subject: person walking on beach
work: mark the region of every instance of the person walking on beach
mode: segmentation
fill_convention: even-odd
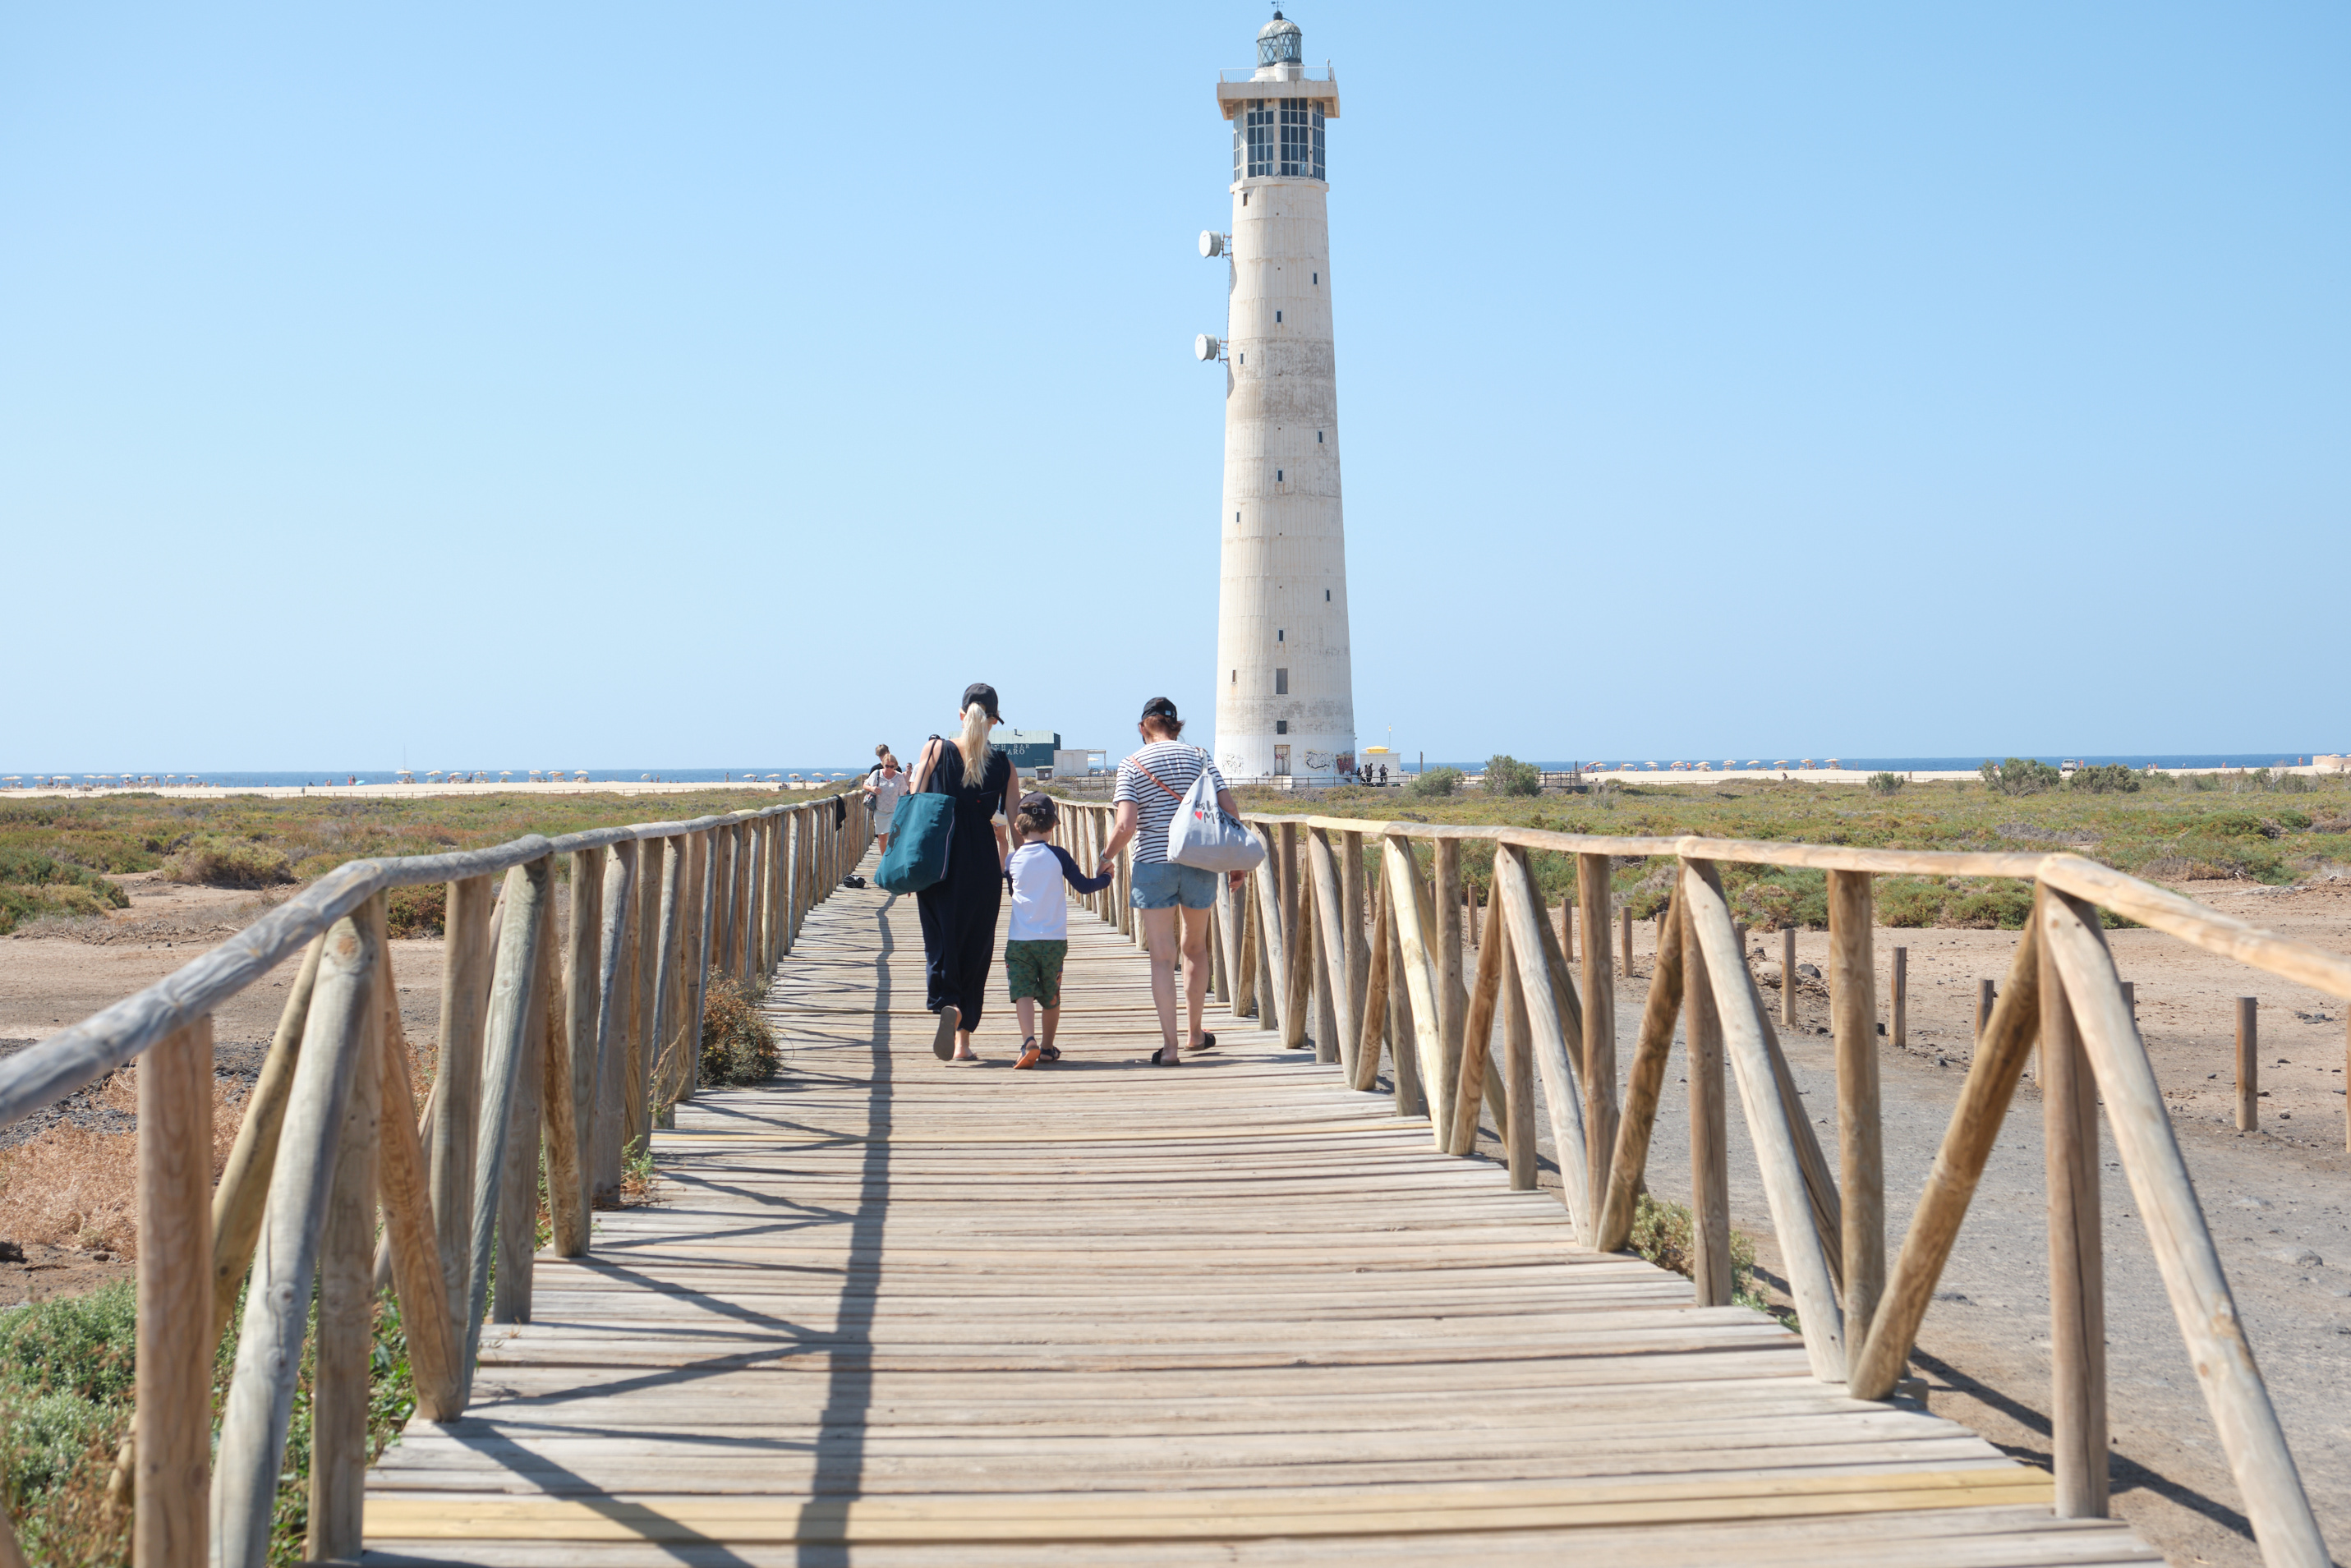
[[[1065,850],[1048,841],[1059,819],[1055,801],[1040,791],[1021,798],[1012,824],[1017,843],[1006,869],[1014,902],[1005,952],[1009,989],[1023,1038],[1016,1069],[1027,1070],[1061,1059],[1054,1039],[1058,1025],[1061,976],[1068,951],[1066,884],[1082,894],[1099,892],[1110,884],[1108,873],[1087,877]],[[1038,1031],[1036,1012],[1042,1009],[1041,1038]]]
[[[1142,912],[1150,959],[1151,988],[1165,1043],[1145,1061],[1157,1066],[1176,1066],[1179,1061],[1174,971],[1179,932],[1188,1010],[1189,1049],[1196,1052],[1214,1049],[1214,1035],[1202,1032],[1202,1018],[1209,976],[1207,938],[1217,873],[1167,860],[1168,831],[1186,793],[1204,770],[1212,781],[1219,809],[1236,815],[1238,809],[1206,750],[1180,743],[1183,723],[1172,700],[1155,696],[1144,707],[1137,729],[1145,744],[1119,765],[1113,800],[1117,808],[1116,825],[1095,871],[1107,871],[1122,847],[1134,841],[1131,906]]]
[[[994,687],[976,682],[963,695],[959,735],[953,743],[930,736],[909,786],[914,793],[947,793],[956,802],[946,876],[915,893],[925,956],[926,1007],[939,1018],[933,1049],[941,1061],[974,1061],[970,1040],[982,1014],[1008,857],[1006,825],[1016,811],[1018,775],[1008,756],[989,744],[988,732],[1000,721]]]
[[[892,822],[898,801],[906,791],[907,779],[895,757],[885,745],[875,747],[880,762],[870,773],[862,791],[872,809],[877,852],[884,855],[888,852]]]

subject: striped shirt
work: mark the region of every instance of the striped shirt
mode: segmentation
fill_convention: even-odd
[[[1134,864],[1142,865],[1166,862],[1169,829],[1184,797],[1205,768],[1214,789],[1224,790],[1226,784],[1206,750],[1176,741],[1162,741],[1148,744],[1119,764],[1113,802],[1134,801],[1138,809],[1139,829],[1134,843]]]

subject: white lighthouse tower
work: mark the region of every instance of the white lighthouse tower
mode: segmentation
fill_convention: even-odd
[[[1303,69],[1301,30],[1280,14],[1257,37],[1257,68],[1248,80],[1217,83],[1217,108],[1234,128],[1231,232],[1202,235],[1201,254],[1231,260],[1227,336],[1198,340],[1200,357],[1226,361],[1227,383],[1215,754],[1228,779],[1286,776],[1325,783],[1353,768],[1355,748],[1326,205],[1324,122],[1340,114],[1334,74],[1312,80]]]

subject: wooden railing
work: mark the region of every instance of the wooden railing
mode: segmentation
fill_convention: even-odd
[[[1374,1090],[1384,1057],[1398,1113],[1428,1119],[1437,1146],[1458,1155],[1474,1150],[1481,1104],[1493,1115],[1514,1189],[1535,1188],[1535,1077],[1578,1235],[1602,1251],[1626,1247],[1677,1019],[1687,1041],[1697,1299],[1711,1306],[1732,1301],[1724,1065],[1736,1086],[1813,1374],[1868,1400],[1894,1393],[2019,1079],[2038,1043],[2047,1155],[2055,1511],[2061,1518],[2107,1513],[2106,1393],[2096,1113],[2101,1100],[2171,1303],[2266,1562],[2322,1568],[2330,1561],[2242,1326],[2096,913],[2101,906],[2204,949],[2351,1000],[2351,960],[2268,934],[2078,856],[1902,852],[1687,837],[1625,838],[1305,815],[1249,814],[1270,852],[1240,892],[1219,883],[1211,951],[1214,995],[1298,1047],[1308,1040],[1355,1091]],[[2034,903],[1900,1250],[1886,1260],[1872,908],[1875,874],[2018,877],[2035,883]],[[1740,944],[1716,867],[1724,862],[1819,869],[1827,873],[1838,1141],[1834,1170],[1814,1133]],[[1662,856],[1679,862],[1620,1101],[1609,873],[1612,858]],[[1573,857],[1582,952],[1572,965],[1527,857],[1536,851]],[[1465,977],[1463,845],[1490,846],[1494,858],[1488,928]],[[1090,867],[1112,832],[1112,807],[1068,803],[1059,833],[1072,855]],[[1081,901],[1137,938],[1124,863],[1109,889]],[[1499,1016],[1502,1061],[1489,1059]]]
[[[590,1209],[617,1201],[624,1156],[670,1103],[695,1092],[705,995],[715,978],[760,987],[789,948],[805,915],[857,863],[869,834],[866,805],[854,793],[727,815],[518,840],[489,850],[347,863],[172,976],[0,1064],[0,1125],[138,1061],[137,1401],[131,1439],[134,1554],[141,1568],[261,1568],[317,1281],[307,1557],[355,1558],[360,1548],[373,1297],[388,1271],[407,1335],[419,1415],[446,1422],[466,1408],[483,1322],[529,1319],[542,1154],[556,1255],[588,1253]],[[388,889],[447,883],[438,1061],[422,1128],[414,1116],[384,915]],[[308,945],[217,1189],[211,1184],[213,1011]],[[215,1456],[212,1418],[214,1351],[244,1289],[244,1314]],[[561,956],[552,910],[558,856],[568,862],[572,903]]]

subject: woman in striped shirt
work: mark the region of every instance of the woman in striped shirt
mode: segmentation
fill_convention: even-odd
[[[1118,810],[1115,828],[1096,873],[1109,869],[1123,845],[1134,841],[1131,903],[1143,915],[1151,967],[1151,986],[1165,1043],[1146,1061],[1155,1066],[1178,1064],[1174,968],[1179,940],[1185,967],[1190,1051],[1212,1050],[1215,1036],[1202,1032],[1202,1018],[1209,976],[1207,938],[1217,873],[1167,860],[1168,832],[1182,800],[1204,770],[1210,777],[1220,809],[1237,814],[1238,808],[1207,751],[1180,743],[1183,724],[1171,700],[1157,696],[1145,705],[1137,728],[1145,745],[1120,764],[1113,800]]]

